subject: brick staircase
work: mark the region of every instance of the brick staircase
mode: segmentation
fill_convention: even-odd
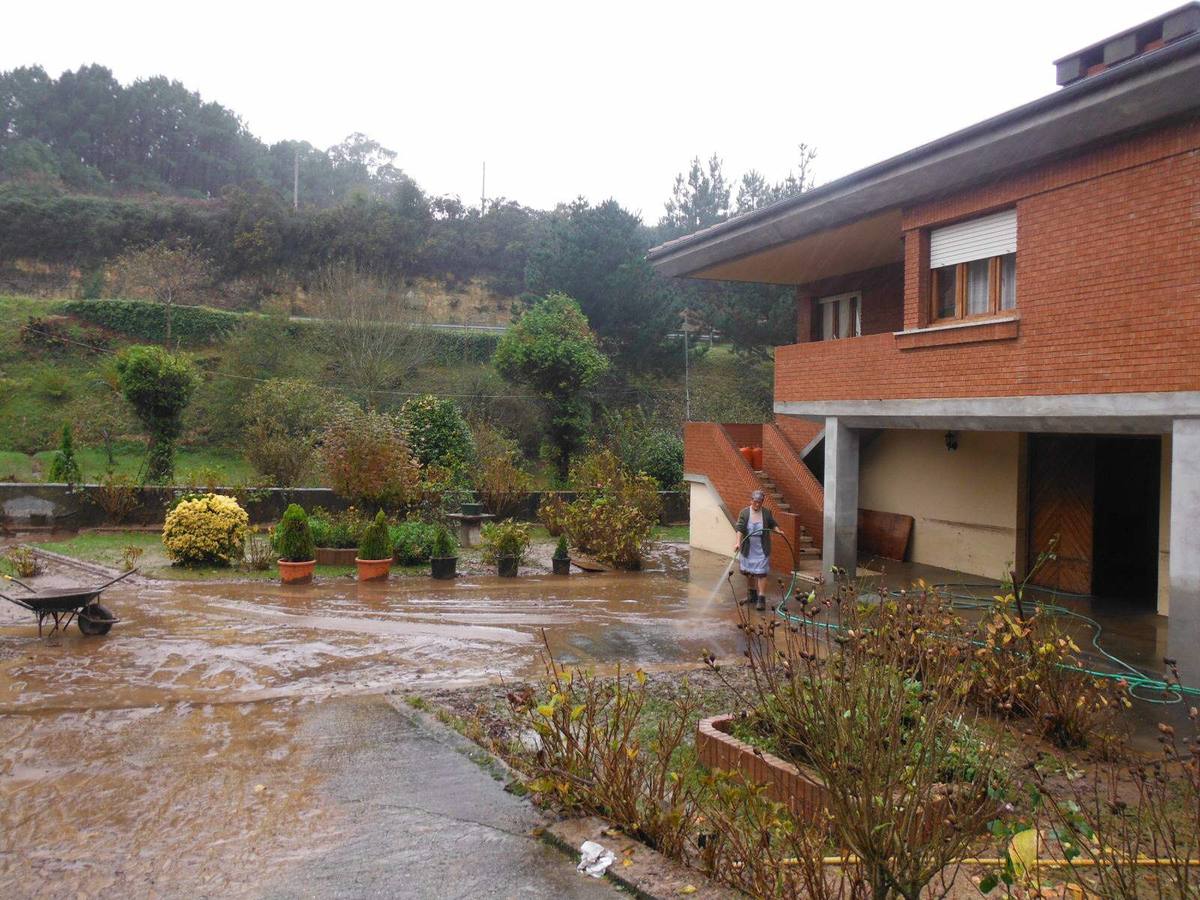
[[[792,508],[767,471],[763,470],[753,470],[767,497],[772,499],[771,508],[794,515]],[[802,524],[798,524],[794,541],[796,554],[799,559],[819,559],[822,551],[814,545],[813,537]]]

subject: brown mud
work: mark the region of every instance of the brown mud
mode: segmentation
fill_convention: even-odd
[[[84,638],[73,625],[66,633],[39,640],[33,615],[10,604],[0,604],[0,896],[243,895],[260,893],[265,880],[343,841],[348,811],[328,799],[329,767],[312,750],[338,738],[322,732],[329,704],[416,686],[446,687],[526,677],[539,671],[542,632],[560,662],[671,668],[693,663],[707,650],[724,657],[738,653],[733,603],[722,581],[724,559],[666,544],[645,572],[511,578],[469,575],[449,584],[424,578],[394,578],[384,585],[335,581],[301,588],[261,583],[210,584],[145,581],[117,584],[102,599],[122,619],[107,637]],[[90,583],[95,576],[52,570],[43,581]]]

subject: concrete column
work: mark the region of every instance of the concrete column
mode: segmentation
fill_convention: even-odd
[[[857,518],[859,483],[859,433],[845,425],[836,417],[828,417],[825,424],[823,549],[822,558],[823,573],[828,579],[831,567],[838,566],[853,574],[857,571]]]
[[[1171,446],[1170,525],[1169,569],[1170,587],[1168,650],[1170,655],[1178,661],[1184,682],[1191,685],[1200,684],[1200,656],[1195,652],[1200,640],[1200,419],[1176,419],[1173,424]]]

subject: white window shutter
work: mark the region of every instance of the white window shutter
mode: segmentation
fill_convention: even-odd
[[[1017,252],[1017,232],[1016,209],[1006,211],[933,230],[930,236],[930,267],[935,268]]]

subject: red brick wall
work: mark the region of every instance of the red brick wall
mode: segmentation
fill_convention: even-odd
[[[686,473],[706,476],[719,494],[731,516],[735,518],[749,502],[750,493],[762,487],[759,480],[737,449],[728,432],[729,427],[715,423],[687,422],[684,429],[685,456],[684,469]],[[797,516],[779,509],[773,498],[768,497],[764,505],[771,509],[788,540],[795,546],[801,527]],[[788,572],[792,569],[792,559],[786,543],[776,540],[772,544],[771,564],[773,571]],[[760,435],[762,426],[758,426]]]
[[[905,327],[922,325],[927,312],[928,227],[1016,204],[1018,220],[1017,292],[1018,336],[1014,339],[898,350],[891,334],[877,334],[844,341],[794,345],[776,350],[776,400],[882,399],[1200,390],[1200,146],[1200,124],[1193,122],[1149,134],[906,211]]]
[[[904,310],[904,268],[901,263],[872,269],[801,285],[797,290],[797,341],[819,340],[821,324],[819,312],[815,301],[820,298],[861,291],[862,300],[861,311],[862,334],[897,331],[902,327]]]
[[[802,526],[813,539],[815,546],[820,547],[823,533],[824,497],[822,486],[798,455],[796,450],[776,425],[766,425],[763,430],[764,464],[767,473],[777,486]]]
[[[743,424],[735,423],[728,423],[720,426],[724,429],[736,447],[748,446],[755,447],[762,446],[762,425],[758,423]]]

